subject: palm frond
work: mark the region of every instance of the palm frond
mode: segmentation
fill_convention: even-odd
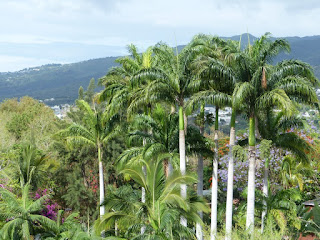
[[[265,93],[258,98],[255,105],[256,109],[266,109],[274,107],[276,107],[282,110],[285,114],[289,116],[292,115],[293,110],[294,112],[295,107],[292,102],[284,91],[285,90],[279,89],[275,89]]]

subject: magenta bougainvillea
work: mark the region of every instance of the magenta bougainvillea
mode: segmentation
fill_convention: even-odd
[[[41,215],[45,216],[53,220],[55,220],[56,219],[59,207],[59,205],[51,200],[52,199],[47,199],[45,202],[45,206],[41,212]],[[37,199],[42,198],[40,197],[50,194],[48,195],[52,195],[52,191],[47,189],[38,189],[35,193],[33,199]]]

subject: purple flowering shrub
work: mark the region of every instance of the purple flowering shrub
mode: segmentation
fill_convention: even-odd
[[[284,154],[289,154],[289,152],[278,149],[271,149],[271,158],[269,164],[271,170],[269,177],[270,183],[275,187],[280,185],[281,175],[280,177],[281,162]],[[248,162],[246,158],[242,160],[235,157],[234,162],[234,187],[240,192],[247,187],[248,173]],[[219,184],[221,187],[222,191],[227,192],[228,164],[228,154],[219,159],[219,167],[218,172]],[[257,189],[262,189],[263,183],[263,173],[264,169],[265,159],[260,159],[260,153],[259,149],[260,145],[258,143],[256,146],[256,173],[255,184]]]
[[[56,220],[57,214],[59,209],[59,205],[51,200],[52,199],[47,199],[45,202],[45,206],[41,212],[40,214],[53,220]],[[45,189],[38,189],[35,193],[33,199],[39,199],[39,198],[48,194],[52,195],[53,192],[51,190]]]
[[[282,185],[281,172],[281,167],[283,158],[288,155],[291,155],[291,152],[283,149],[272,147],[270,151],[269,172],[269,180],[270,184],[274,190],[280,189]],[[247,187],[248,173],[248,165],[247,156],[242,158],[244,159],[234,158],[234,186],[237,191],[240,192]],[[218,176],[219,186],[222,191],[225,192],[227,191],[228,165],[228,154],[220,154],[222,153],[221,149],[225,149],[229,147],[228,142],[224,146],[220,146],[219,151],[219,163]],[[314,145],[314,137],[320,135],[320,128],[316,126],[312,120],[307,121],[309,126],[305,130],[297,129],[288,129],[287,132],[294,132],[307,141],[309,144]],[[256,188],[262,190],[263,184],[263,178],[264,166],[266,159],[260,158],[260,144],[256,144],[256,175],[255,182]],[[248,133],[246,132],[241,135],[236,137],[236,142],[248,138]],[[210,167],[207,172],[210,173]],[[211,179],[209,179],[209,183],[211,184]],[[311,159],[313,158],[311,155]]]

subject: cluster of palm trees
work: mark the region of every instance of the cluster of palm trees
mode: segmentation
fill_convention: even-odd
[[[274,146],[290,150],[298,161],[308,161],[304,151],[308,146],[303,140],[293,133],[285,132],[288,128],[301,126],[299,120],[294,117],[297,104],[306,104],[317,107],[318,100],[314,90],[317,81],[309,65],[297,60],[287,60],[274,64],[274,59],[280,52],[291,50],[287,41],[280,39],[273,41],[268,33],[253,43],[243,47],[240,42],[222,39],[208,35],[198,35],[180,51],[161,42],[139,54],[134,44],[128,47],[130,56],[117,59],[119,66],[111,69],[107,75],[100,79],[105,88],[95,99],[95,103],[89,104],[82,100],[77,103],[84,113],[82,124],[75,123],[61,133],[70,145],[81,144],[88,144],[96,148],[99,163],[100,207],[100,218],[96,225],[99,230],[109,231],[113,230],[115,235],[130,237],[132,233],[137,234],[137,228],[141,237],[151,234],[161,239],[171,239],[175,236],[188,239],[192,233],[192,224],[196,225],[196,239],[203,239],[202,212],[208,210],[201,198],[203,194],[203,157],[213,158],[210,238],[215,240],[217,232],[218,173],[219,159],[218,150],[219,110],[230,106],[232,111],[230,135],[226,213],[226,239],[231,239],[233,198],[233,168],[234,158],[232,152],[235,141],[236,116],[241,113],[247,117],[249,125],[248,150],[248,184],[246,226],[249,232],[254,231],[256,138],[270,140]],[[108,191],[109,195],[105,196],[102,156],[102,149],[114,136],[127,131],[130,147],[118,158],[118,167],[121,173],[129,177],[141,187],[142,196],[137,196],[136,192],[128,193],[128,189],[123,189],[127,194]],[[215,106],[215,123],[214,144],[204,137],[204,108],[207,103]],[[198,154],[198,180],[187,173],[187,162],[185,157],[189,154]],[[200,130],[187,123],[187,115],[199,110],[201,119]],[[196,179],[197,185],[197,196],[193,193],[192,184]],[[129,203],[125,198],[132,199]]]

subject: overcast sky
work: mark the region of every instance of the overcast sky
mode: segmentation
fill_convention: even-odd
[[[320,35],[320,0],[179,0],[24,0],[0,0],[0,71],[12,71],[48,63],[69,63],[93,58],[122,55],[126,53],[125,46],[130,43],[136,44],[143,50],[159,41],[163,41],[173,45],[185,44],[197,33],[203,33],[224,36],[232,36],[247,32],[259,37],[266,32],[271,32],[275,37]]]

